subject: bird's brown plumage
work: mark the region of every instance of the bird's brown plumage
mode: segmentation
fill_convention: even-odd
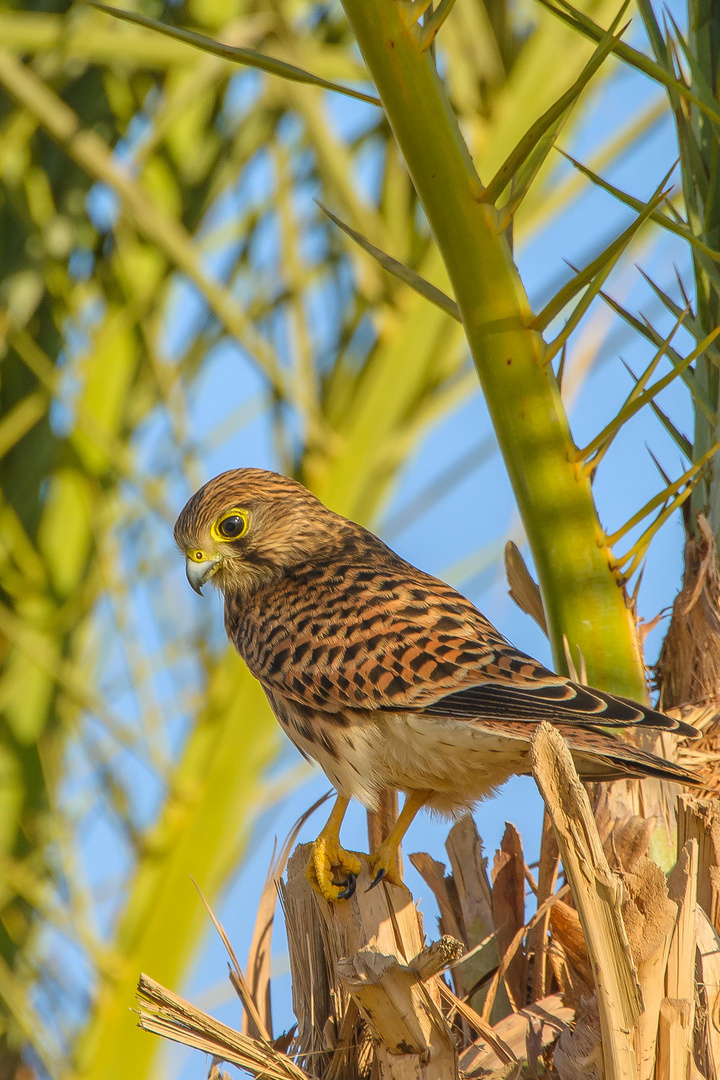
[[[692,735],[694,729],[642,705],[570,682],[512,647],[471,603],[448,585],[405,562],[369,531],[334,513],[296,482],[263,470],[240,469],[217,476],[192,496],[176,522],[175,539],[182,550],[212,559],[213,581],[224,592],[226,633],[262,685],[280,722],[301,751],[319,761],[339,791],[373,806],[379,788],[390,785],[406,792],[428,790],[430,806],[453,813],[486,796],[513,774],[529,771],[529,742],[538,723],[545,719],[561,727],[582,777],[591,780],[648,775],[692,783],[694,778],[682,768],[612,737],[604,728],[638,725]],[[234,507],[248,513],[247,532],[237,540],[219,542],[212,524]]]

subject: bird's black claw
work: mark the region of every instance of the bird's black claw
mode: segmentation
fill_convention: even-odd
[[[355,892],[356,888],[356,875],[350,871],[348,871],[347,879],[345,883],[345,887],[338,895],[338,899],[346,900],[351,898]],[[333,884],[341,884],[337,883],[333,882]]]
[[[366,891],[368,892],[375,888],[382,881],[385,876],[386,872],[385,868],[381,867],[377,872],[375,878]]]

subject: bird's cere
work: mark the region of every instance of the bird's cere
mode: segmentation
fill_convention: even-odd
[[[202,595],[202,587],[219,568],[221,560],[219,556],[209,556],[200,550],[193,550],[186,553],[186,576],[191,587],[198,595]]]

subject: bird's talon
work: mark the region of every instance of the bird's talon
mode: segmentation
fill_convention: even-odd
[[[386,871],[385,867],[380,867],[377,872],[372,882],[369,886],[366,892],[370,891],[380,884],[386,875]]]
[[[338,900],[346,900],[351,898],[355,892],[357,879],[355,874],[349,871],[345,887],[338,894]],[[343,883],[337,883],[338,886]]]
[[[372,881],[367,891],[374,888],[383,881],[389,884],[398,885],[403,884],[398,865],[398,856],[397,844],[391,839],[390,842],[386,841],[378,847],[371,857],[369,870],[372,877]]]

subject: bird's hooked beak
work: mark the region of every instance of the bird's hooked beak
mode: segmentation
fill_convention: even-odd
[[[220,556],[209,556],[200,550],[191,550],[186,553],[186,576],[191,587],[198,595],[202,595],[202,587],[219,569],[222,560]]]

